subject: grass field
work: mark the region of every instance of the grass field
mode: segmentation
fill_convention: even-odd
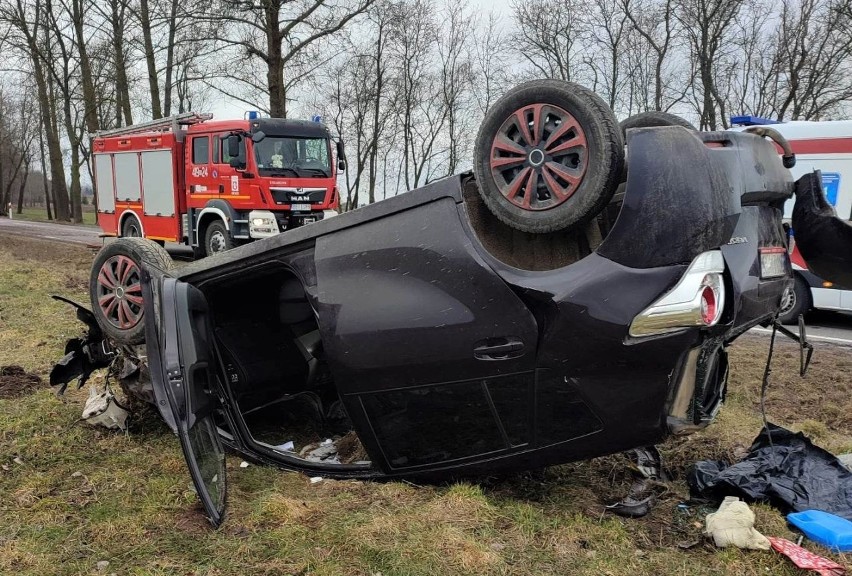
[[[22,214],[13,213],[13,218],[31,221],[42,222],[48,222],[46,211],[44,207],[24,207]],[[96,217],[96,213],[93,206],[85,204],[82,208],[83,224],[95,226],[97,224]]]
[[[700,535],[706,510],[677,511],[677,504],[689,496],[683,477],[689,465],[697,459],[730,457],[750,444],[760,427],[758,408],[759,384],[768,338],[745,337],[732,348],[730,394],[717,422],[702,433],[665,443],[660,447],[675,478],[651,514],[641,519],[623,519],[603,513],[604,505],[624,493],[630,480],[625,457],[617,455],[505,478],[421,487],[399,482],[326,481],[313,485],[303,475],[257,466],[239,468],[240,458],[228,456],[229,515],[221,530],[212,531],[200,513],[177,441],[152,411],[136,415],[128,434],[99,430],[78,421],[86,391],[69,391],[64,402],[56,398],[46,384],[16,398],[0,399],[0,574],[69,575],[97,573],[98,561],[110,562],[101,574],[201,575],[296,574],[331,575],[551,574],[630,575],[686,574],[799,575],[788,560],[774,553],[716,549]],[[62,354],[65,341],[80,331],[70,308],[49,298],[55,292],[87,303],[86,284],[92,253],[82,248],[0,234],[0,367],[16,364],[45,378],[51,366]],[[808,378],[797,377],[798,349],[780,342],[766,408],[772,421],[807,432],[818,444],[835,453],[852,451],[852,387],[848,379],[852,350],[819,345]],[[795,538],[776,509],[757,505],[757,528],[765,534]],[[806,547],[850,565],[852,557],[836,556],[806,541]]]

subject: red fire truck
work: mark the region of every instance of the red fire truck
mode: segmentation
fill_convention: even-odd
[[[332,148],[333,140],[327,127],[319,122],[259,117],[256,113],[249,113],[246,120],[211,121],[211,114],[184,113],[173,117],[98,133],[93,142],[93,160],[99,224],[107,236],[139,236],[162,242],[182,243],[192,246],[197,256],[208,255],[254,239],[269,237],[285,230],[335,215],[340,202],[336,181],[338,170],[345,170],[345,157],[341,140],[336,142],[336,163]]]

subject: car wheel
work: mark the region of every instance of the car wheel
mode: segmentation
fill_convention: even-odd
[[[680,126],[697,131],[696,127],[681,117],[666,112],[654,111],[647,111],[631,116],[619,123],[622,135],[626,143],[626,130],[634,128],[656,127],[667,126]]]
[[[153,242],[139,238],[122,238],[104,246],[96,256],[91,270],[89,287],[92,309],[103,332],[118,344],[131,345],[144,343],[144,325],[141,286],[141,268],[145,267],[154,275],[160,275],[172,269],[173,261],[165,250]]]
[[[229,233],[223,222],[216,220],[207,227],[205,235],[205,254],[209,256],[216,253],[231,249],[234,245]]]
[[[142,238],[142,231],[141,226],[138,220],[135,216],[128,216],[123,223],[121,233],[121,237],[128,238]]]
[[[799,276],[796,276],[794,285],[786,290],[782,296],[779,314],[779,321],[783,324],[789,325],[798,323],[798,319],[800,315],[805,314],[811,309],[812,303],[810,289],[806,282]]]
[[[519,85],[500,98],[486,114],[476,139],[474,170],[480,194],[489,210],[500,220],[518,230],[534,233],[546,233],[577,226],[594,217],[609,201],[617,185],[624,161],[624,144],[615,117],[604,101],[591,91],[577,84],[556,80],[538,80]]]

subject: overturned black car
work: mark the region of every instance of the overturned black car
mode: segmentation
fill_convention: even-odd
[[[225,499],[224,444],[255,460],[324,477],[441,477],[533,468],[625,450],[707,426],[726,397],[727,345],[747,329],[773,320],[792,277],[780,209],[795,185],[771,142],[751,133],[700,132],[679,125],[629,129],[626,148],[612,114],[594,94],[572,84],[551,81],[526,84],[510,92],[488,112],[477,141],[474,172],[450,177],[411,192],[174,269],[162,248],[148,241],[128,238],[106,245],[95,260],[91,287],[94,317],[113,346],[145,343],[155,401],[167,423],[179,436],[199,494],[214,525],[222,521]]]

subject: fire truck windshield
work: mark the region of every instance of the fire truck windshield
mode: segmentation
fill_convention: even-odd
[[[274,176],[320,177],[329,177],[331,173],[328,140],[323,138],[297,138],[278,136],[266,136],[262,141],[254,143],[254,153],[258,170],[261,175]]]

